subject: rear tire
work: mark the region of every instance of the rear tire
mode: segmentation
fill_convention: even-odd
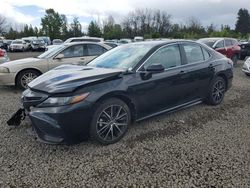
[[[131,115],[130,110],[127,104],[121,100],[116,98],[112,98],[104,100],[100,103],[96,104],[98,105],[95,110],[92,121],[90,127],[90,137],[94,139],[96,141],[104,145],[112,144],[119,141],[125,134],[131,121]]]
[[[29,83],[39,76],[40,76],[40,73],[38,71],[32,70],[27,70],[20,72],[17,76],[16,85],[18,88],[23,90],[27,89]]]
[[[218,105],[223,101],[226,90],[226,84],[225,80],[221,77],[218,77],[214,79],[209,89],[209,92],[208,97],[206,102],[211,105]]]
[[[245,73],[247,77],[248,75],[250,78],[250,73]]]

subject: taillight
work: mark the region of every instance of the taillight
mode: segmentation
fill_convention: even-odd
[[[5,51],[0,49],[0,57],[1,57],[5,56]]]

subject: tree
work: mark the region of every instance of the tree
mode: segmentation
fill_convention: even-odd
[[[247,9],[239,9],[238,14],[238,16],[235,29],[236,32],[239,32],[243,35],[241,36],[246,36],[250,31],[250,17],[249,13]]]
[[[0,15],[0,36],[4,31],[5,33],[6,23],[6,18],[4,16]]]
[[[46,34],[45,35],[49,36],[52,40],[57,38],[61,38],[62,34],[62,30],[63,22],[62,16],[57,12],[54,11],[54,9],[47,9],[46,12],[45,16],[41,20],[42,31]]]
[[[79,21],[79,18],[78,17],[74,17],[73,20],[73,21],[70,25],[70,31],[74,37],[78,37],[82,36],[82,27]]]
[[[102,33],[100,28],[96,21],[91,21],[88,28],[88,35],[92,37],[101,37],[102,35]]]

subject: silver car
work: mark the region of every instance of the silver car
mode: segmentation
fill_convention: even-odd
[[[71,43],[59,45],[51,50],[45,52],[39,56],[34,58],[27,58],[8,62],[0,65],[0,85],[15,85],[20,88],[23,89],[27,88],[28,83],[35,79],[40,75],[54,68],[63,64],[67,64],[84,65],[86,64],[96,57],[107,51],[112,48],[102,43],[82,42],[80,43]]]

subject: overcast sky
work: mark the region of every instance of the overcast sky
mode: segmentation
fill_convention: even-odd
[[[237,13],[240,8],[245,8],[250,10],[250,0],[1,0],[0,5],[0,14],[4,15],[14,20],[19,23],[31,24],[35,26],[40,26],[41,17],[44,16],[45,9],[52,8],[59,12],[61,14],[65,14],[70,22],[74,16],[77,16],[84,27],[92,20],[97,19],[101,20],[108,15],[113,15],[117,22],[118,22],[130,11],[140,8],[147,8],[164,10],[172,16],[172,22],[183,23],[190,17],[197,17],[205,27],[213,23],[219,28],[221,24],[227,24],[234,28],[237,16]]]

